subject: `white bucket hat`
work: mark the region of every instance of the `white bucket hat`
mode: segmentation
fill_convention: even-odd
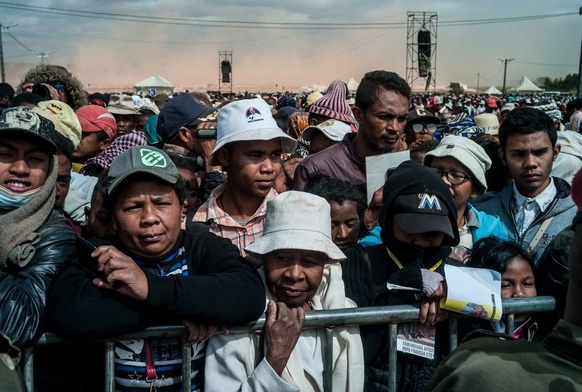
[[[272,251],[284,249],[292,249],[316,251],[325,253],[331,261],[337,262],[346,259],[345,255],[333,242],[331,238],[331,225],[330,204],[323,198],[309,193],[298,191],[288,191],[278,195],[267,202],[267,210],[264,228],[263,236],[245,248],[246,252],[252,256],[259,259]]]
[[[481,184],[487,190],[487,183],[485,173],[491,166],[491,160],[485,151],[480,145],[468,138],[455,135],[448,135],[444,137],[436,148],[426,154],[423,161],[425,166],[430,166],[431,162],[434,157],[450,157],[454,158],[469,169],[475,180]]]
[[[216,158],[216,152],[229,143],[241,141],[271,140],[277,138],[281,138],[281,147],[284,153],[290,153],[294,151],[297,145],[297,141],[283,132],[278,126],[272,115],[271,111],[268,104],[263,99],[257,98],[258,99],[240,100],[228,104],[221,108],[217,117],[217,143],[209,158],[210,165],[221,165]]]

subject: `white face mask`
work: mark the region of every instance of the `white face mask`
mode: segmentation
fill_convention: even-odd
[[[29,203],[40,190],[40,187],[35,189],[24,192],[15,192],[1,185],[0,186],[0,210],[11,211],[21,207]]]

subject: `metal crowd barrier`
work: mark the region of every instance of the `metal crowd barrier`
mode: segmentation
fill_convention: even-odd
[[[390,349],[389,365],[390,373],[389,390],[396,391],[396,360],[397,356],[396,341],[398,323],[416,321],[419,317],[419,307],[412,305],[400,305],[396,306],[370,307],[335,310],[309,311],[305,315],[304,328],[325,328],[324,353],[324,391],[332,391],[332,375],[330,370],[333,365],[332,348],[333,328],[340,326],[387,324],[390,330],[389,341]],[[121,340],[170,337],[182,337],[182,391],[190,391],[191,385],[190,351],[191,346],[186,339],[187,329],[183,326],[161,326],[146,329],[142,331],[115,337],[105,341],[106,348],[105,368],[106,392],[113,392],[115,387],[114,370],[114,350],[115,342]],[[551,311],[555,309],[555,301],[553,297],[547,296],[503,299],[503,313],[506,317],[506,332],[512,335],[514,330],[514,318],[515,314]],[[26,388],[30,392],[34,391],[33,364],[34,346],[25,350],[24,357],[24,376]],[[231,333],[255,331],[256,343],[258,343],[260,334],[265,321],[264,315],[255,322],[229,329]],[[36,345],[73,343],[71,341],[50,333],[45,333],[40,339]],[[450,331],[451,351],[455,349],[458,343],[457,328],[457,319],[463,315],[455,315],[450,318]]]

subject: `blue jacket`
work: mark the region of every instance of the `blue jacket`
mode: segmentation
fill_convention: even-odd
[[[487,214],[486,212],[476,210],[471,204],[468,204],[469,208],[476,214],[479,223],[479,227],[471,227],[471,230],[473,238],[473,242],[475,242],[482,238],[493,236],[505,241],[509,239],[509,235],[507,229],[501,221],[499,217]],[[359,241],[359,246],[366,247],[373,245],[377,245],[383,243],[380,236],[381,230],[380,225],[376,225],[367,235]]]

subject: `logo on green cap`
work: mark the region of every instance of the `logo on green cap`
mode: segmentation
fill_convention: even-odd
[[[166,158],[160,152],[147,149],[141,149],[140,152],[141,157],[141,161],[143,165],[148,167],[167,168],[167,163]]]

